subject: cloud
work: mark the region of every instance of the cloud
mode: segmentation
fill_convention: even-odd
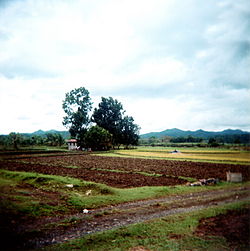
[[[221,13],[218,17],[218,21],[214,24],[210,25],[206,31],[205,35],[208,45],[206,49],[197,54],[198,59],[197,63],[204,67],[204,70],[200,72],[207,80],[208,84],[223,85],[229,88],[249,88],[249,80],[250,70],[249,66],[250,58],[250,36],[248,31],[250,27],[250,5],[245,1],[224,1],[224,4],[219,7],[222,8]],[[198,65],[195,66],[199,69]]]
[[[9,131],[9,129],[27,131],[41,129],[63,129],[61,124],[63,113],[61,105],[66,92],[82,86],[88,89],[96,105],[102,96],[112,96],[122,102],[127,113],[133,116],[144,132],[176,127],[187,129],[195,129],[200,128],[214,130],[228,127],[250,129],[249,107],[250,45],[250,6],[247,0],[200,1],[196,0],[155,0],[99,1],[101,0],[86,1],[47,0],[41,1],[30,0],[0,1],[0,115],[5,118],[0,129],[0,133]],[[31,118],[26,120],[21,118]]]
[[[25,116],[21,116],[16,119],[20,120],[30,120],[30,117],[28,117],[24,115]]]

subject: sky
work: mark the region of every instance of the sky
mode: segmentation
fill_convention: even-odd
[[[103,97],[112,97],[122,103],[127,115],[132,116],[137,124],[141,127],[140,133],[144,133],[174,128],[189,130],[202,129],[212,131],[218,131],[230,128],[250,131],[250,0],[213,0],[207,1],[191,0],[50,0],[0,0],[0,134],[7,134],[11,132],[33,132],[37,130],[67,130],[62,124],[64,114],[62,104],[66,93],[76,88],[85,87],[89,92],[95,108]]]

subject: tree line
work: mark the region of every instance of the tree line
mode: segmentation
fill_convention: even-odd
[[[121,103],[117,100],[110,97],[108,98],[102,97],[98,107],[94,109],[92,115],[91,113],[93,104],[89,95],[89,91],[83,87],[79,87],[65,94],[62,107],[66,115],[63,119],[63,125],[67,127],[69,130],[71,137],[78,140],[78,145],[83,148],[91,148],[94,150],[106,150],[123,145],[127,148],[131,145],[137,145],[139,138],[139,126],[134,123],[133,117],[125,115],[125,111]]]
[[[12,132],[8,135],[0,135],[0,145],[7,148],[11,146],[12,147],[17,150],[21,145],[22,147],[29,146],[46,145],[49,146],[62,146],[65,142],[65,140],[61,134],[57,133],[48,133],[44,136],[34,135],[29,135]]]
[[[158,137],[152,136],[152,137],[140,139],[139,144],[142,145],[161,145],[161,146],[173,144],[184,143],[188,143],[186,144],[192,143],[198,146],[210,146],[214,147],[226,144],[238,144],[249,145],[250,141],[250,135],[246,133],[247,134],[243,134],[237,135],[239,134],[225,135],[220,135],[207,138],[198,137],[190,136],[192,135],[186,136],[172,137],[168,136]]]

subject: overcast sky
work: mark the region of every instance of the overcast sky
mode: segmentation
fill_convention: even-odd
[[[11,132],[32,132],[40,129],[45,130],[53,129],[65,130],[62,124],[64,113],[62,109],[62,101],[65,97],[65,93],[82,86],[88,90],[95,107],[103,97],[113,97],[122,103],[127,115],[132,116],[141,128],[141,133],[176,128],[194,130],[201,129],[215,131],[231,128],[250,131],[250,0],[212,0],[208,1],[192,0],[44,0],[0,0],[0,134],[7,134]]]

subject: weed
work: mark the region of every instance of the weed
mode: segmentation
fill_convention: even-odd
[[[107,210],[100,212],[94,214],[94,218],[95,216],[96,218],[111,214],[113,213],[110,211],[105,211]]]
[[[80,167],[76,166],[64,166],[67,168],[71,168],[76,169]]]

